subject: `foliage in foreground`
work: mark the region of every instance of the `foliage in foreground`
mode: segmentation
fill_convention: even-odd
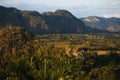
[[[40,39],[34,37],[28,32],[24,30],[24,33],[22,33],[23,30],[17,27],[9,27],[11,28],[6,28],[1,30],[0,41],[0,79],[3,80],[120,80],[120,55],[119,55],[114,52],[110,52],[109,54],[103,55],[92,54],[90,55],[86,53],[85,56],[88,56],[84,59],[77,59],[74,57],[68,57],[65,53],[65,49],[61,48],[57,48],[53,46],[46,46],[48,45],[41,41],[40,40]]]

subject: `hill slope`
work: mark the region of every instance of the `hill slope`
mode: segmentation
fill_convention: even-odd
[[[74,16],[69,12],[65,10],[57,10],[54,12],[45,12],[41,14],[35,11],[22,11],[15,8],[8,8],[0,6],[0,27],[3,27],[7,25],[17,26],[21,26],[25,28],[29,31],[35,34],[52,33],[83,33],[87,31],[87,30],[83,22]]]

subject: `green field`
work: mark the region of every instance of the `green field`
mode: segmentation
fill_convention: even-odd
[[[47,42],[48,45],[54,45],[54,46],[59,48],[63,48],[67,49],[68,47],[73,46],[77,48],[87,48],[91,51],[95,51],[99,54],[103,54],[107,53],[106,54],[110,51],[115,51],[119,53],[120,49],[120,40],[119,42],[120,38],[120,35],[118,34],[51,34],[47,35],[42,35],[38,36],[44,41]]]

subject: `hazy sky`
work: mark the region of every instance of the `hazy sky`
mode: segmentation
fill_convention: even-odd
[[[32,10],[39,11],[40,13],[48,11],[54,11],[58,9],[64,9],[69,11],[73,13],[72,14],[76,16],[77,17],[95,16],[113,17],[120,17],[120,0],[0,0],[0,5],[8,7],[15,7],[22,10]]]

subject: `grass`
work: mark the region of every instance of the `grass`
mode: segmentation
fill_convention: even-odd
[[[62,48],[67,48],[68,47],[70,43],[68,42],[48,42],[48,45],[50,45],[54,44],[55,47]]]

